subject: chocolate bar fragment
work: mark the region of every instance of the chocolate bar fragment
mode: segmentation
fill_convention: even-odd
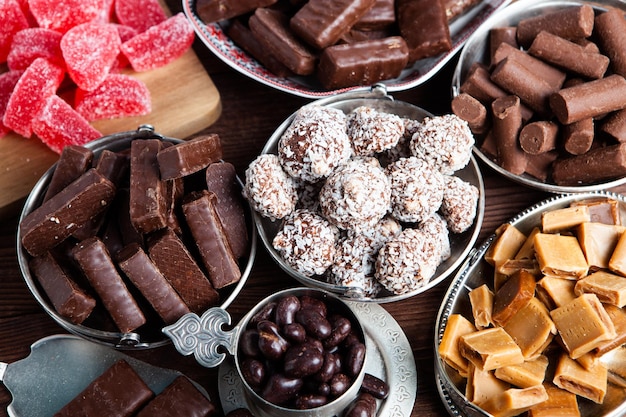
[[[396,36],[383,39],[336,45],[327,48],[321,53],[317,76],[319,80],[326,89],[331,89],[359,85],[370,85],[382,80],[398,77],[408,62],[409,56],[407,45],[402,37]]]
[[[130,191],[129,210],[132,223],[136,230],[141,233],[148,233],[166,227],[166,210],[163,184],[160,178],[159,164],[157,158],[157,154],[162,148],[162,142],[157,139],[138,139],[131,142],[130,181]]]
[[[621,75],[626,77],[626,51],[624,47],[626,40],[626,22],[624,19],[623,11],[617,8],[609,8],[606,12],[599,14],[595,19],[594,26],[598,41],[599,46],[604,54],[610,58],[610,67],[613,73]]]
[[[595,14],[592,6],[588,4],[578,6],[573,6],[568,8],[545,14],[527,18],[520,21],[517,26],[517,36],[518,42],[521,46],[526,47],[530,45],[537,34],[543,30],[569,40],[584,38],[591,36],[594,26],[594,22]]]
[[[79,416],[102,417],[128,417],[133,415],[155,395],[132,367],[125,360],[120,360],[110,367],[94,380],[79,394],[54,415],[54,417],[74,417]]]
[[[118,258],[118,264],[121,269],[135,286],[140,291],[166,324],[170,324],[191,311],[170,284],[139,245],[135,244],[131,244],[120,251]]]
[[[366,31],[385,31],[394,25],[396,20],[395,7],[395,0],[375,0],[373,6],[353,25],[351,29]]]
[[[241,277],[241,272],[232,251],[216,208],[216,202],[217,198],[215,194],[205,190],[190,194],[181,206],[188,226],[194,239],[205,267],[208,272],[210,280],[214,288],[221,289],[238,281]]]
[[[349,30],[374,4],[374,0],[310,0],[292,16],[289,22],[289,26],[293,32],[310,45],[316,49],[321,50],[336,43],[340,39],[341,35]]]
[[[206,24],[228,19],[245,14],[254,10],[257,8],[270,6],[277,2],[277,0],[198,0],[196,4],[196,10],[198,15]]]
[[[73,253],[75,259],[91,285],[99,296],[103,304],[122,333],[131,332],[146,323],[146,318],[120,276],[103,242],[99,238],[95,237],[81,242],[74,248]]]
[[[115,195],[115,186],[94,169],[92,168],[58,193],[27,215],[20,224],[21,234],[21,242],[25,249],[33,256],[43,255],[49,250],[69,237],[76,230],[108,207]]]
[[[172,146],[165,147],[157,153],[157,159],[162,180],[169,180],[190,175],[207,167],[210,163],[215,162],[221,159],[223,155],[219,135],[215,134],[207,134],[195,138]]]
[[[588,184],[621,177],[626,175],[626,143],[621,143],[616,145],[596,148],[591,150],[584,154],[570,158],[557,160],[553,166],[553,178],[556,184],[560,185],[569,186]]]
[[[91,166],[93,158],[93,152],[83,146],[69,145],[64,147],[58,160],[54,171],[52,174],[49,184],[43,199],[44,202],[59,192],[87,171]]]
[[[57,312],[74,324],[81,324],[92,312],[96,304],[95,299],[88,294],[71,279],[57,262],[49,252],[44,255],[33,258],[29,261],[29,268],[36,277]]]
[[[405,40],[409,49],[409,62],[414,62],[422,58],[431,57],[450,50],[452,45],[450,33],[445,10],[443,6],[442,0],[399,0],[396,2],[397,12],[397,21],[401,35]]]
[[[492,134],[497,142],[497,150],[499,163],[504,169],[516,175],[520,175],[525,172],[526,166],[526,155],[519,145],[518,136],[522,126],[522,120],[519,97],[515,96],[507,96],[495,100],[492,104],[493,125]]]
[[[165,228],[149,239],[148,253],[153,262],[185,302],[191,311],[200,314],[210,307],[216,305],[219,300],[219,295],[193,258],[184,244],[171,229]]]
[[[137,415],[137,417],[177,417],[181,416],[188,417],[210,417],[216,415],[217,411],[215,405],[208,399],[184,376],[179,376],[159,394],[150,401]]]

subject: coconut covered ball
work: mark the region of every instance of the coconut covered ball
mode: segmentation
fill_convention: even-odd
[[[306,276],[321,275],[333,264],[336,250],[336,245],[339,234],[338,229],[318,214],[305,210],[298,209],[286,218],[282,227],[273,239],[273,246],[285,262],[295,270]]]
[[[353,152],[347,133],[346,115],[340,110],[334,108],[316,105],[309,105],[299,109],[292,121],[278,141],[278,154],[280,162],[287,173],[297,179],[310,182],[315,182],[328,176],[332,171],[351,157]]]
[[[387,174],[391,183],[391,212],[396,219],[405,222],[419,222],[429,217],[439,209],[442,204],[444,183],[443,177],[439,171],[426,161],[415,157],[400,159],[387,167]]]
[[[430,239],[429,245],[434,245],[428,250],[435,254],[439,254],[438,264],[448,259],[451,255],[451,251],[448,228],[445,219],[435,212],[433,215],[423,221],[417,226],[417,230],[422,231],[428,235]]]
[[[466,121],[453,114],[448,114],[442,116],[428,117],[423,120],[414,134],[410,143],[411,154],[427,161],[438,169],[444,174],[450,175],[466,166],[470,162],[472,148],[474,144],[474,137]]]
[[[479,191],[477,187],[455,176],[444,176],[445,184],[444,189],[444,193],[441,210],[449,228],[454,233],[461,233],[467,230],[474,222],[476,216]]]
[[[263,216],[272,220],[281,219],[290,214],[295,208],[298,198],[296,183],[282,168],[276,155],[270,154],[262,154],[251,162],[245,173],[245,184],[243,189],[243,193],[245,197],[250,203],[253,209]]]
[[[328,177],[320,192],[319,201],[322,213],[331,223],[344,230],[365,230],[373,227],[389,211],[391,193],[389,180],[377,159],[365,157],[358,157],[350,160]]]
[[[370,107],[364,106],[359,106],[347,115],[347,132],[352,144],[355,154],[363,156],[373,156],[376,154],[395,147],[402,136],[404,132],[404,124],[401,118],[396,115],[380,111]]]

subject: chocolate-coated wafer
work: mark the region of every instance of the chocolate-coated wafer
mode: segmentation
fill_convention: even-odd
[[[397,0],[396,5],[397,21],[400,32],[402,36],[406,41],[409,51],[409,62],[414,62],[422,58],[431,57],[450,50],[452,43],[445,9],[441,1],[421,0]]]
[[[611,59],[610,67],[612,72],[626,77],[626,50],[624,46],[626,43],[626,22],[624,19],[624,15],[622,10],[618,8],[610,8],[605,12],[599,14],[595,19],[595,31],[601,51]]]
[[[48,187],[42,201],[46,201],[79,177],[91,167],[93,156],[93,152],[85,147],[76,145],[69,145],[64,147],[58,160],[54,171],[52,174]]]
[[[208,417],[216,415],[216,406],[197,389],[190,380],[183,376],[179,376],[159,394],[150,401],[137,415],[137,417],[177,417],[181,416],[188,417]]]
[[[576,156],[570,158],[557,160],[553,165],[553,179],[557,185],[572,186],[595,183],[601,181],[623,177],[626,173],[626,143],[621,143],[616,145],[595,148],[582,155]]]
[[[195,5],[198,16],[206,23],[210,23],[233,18],[255,10],[256,8],[269,6],[277,2],[277,0],[198,0]]]
[[[526,155],[519,145],[518,139],[519,133],[522,127],[522,120],[519,97],[515,96],[507,96],[495,100],[492,104],[493,125],[492,130],[492,134],[496,141],[498,155],[498,159],[502,168],[516,175],[520,175],[524,173],[526,168]]]
[[[588,4],[578,6],[574,6],[562,9],[552,12],[523,19],[517,24],[517,36],[518,42],[521,46],[528,47],[532,42],[534,38],[540,31],[544,30],[569,40],[589,37],[593,32],[595,14],[592,6]]]
[[[375,0],[373,6],[353,25],[351,29],[366,31],[383,31],[388,29],[394,25],[396,20],[395,5],[395,0]]]
[[[214,133],[210,134],[198,136],[190,140],[171,146],[164,147],[157,153],[157,159],[161,177],[161,180],[169,180],[190,175],[207,167],[210,163],[215,162],[221,159],[223,155],[221,143],[219,135]]]
[[[166,208],[164,194],[164,186],[161,180],[157,155],[163,146],[161,141],[157,139],[138,139],[131,142],[130,173],[130,195],[129,206],[130,218],[135,229],[141,233],[148,233],[166,227]]]
[[[524,125],[519,134],[519,142],[522,149],[526,152],[534,155],[544,153],[555,149],[556,147],[559,128],[557,124],[546,120],[542,120],[529,123]]]

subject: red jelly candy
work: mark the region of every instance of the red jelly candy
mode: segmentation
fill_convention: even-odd
[[[22,136],[28,137],[32,134],[31,123],[32,119],[39,111],[47,97],[55,94],[64,77],[65,71],[60,67],[43,58],[37,58],[24,72],[18,81],[9,99],[3,119],[4,125]]]
[[[83,145],[102,136],[101,133],[92,126],[66,102],[55,94],[48,97],[40,111],[33,120],[32,124],[33,132],[52,150],[60,154],[65,145]]]
[[[7,128],[2,122],[2,118],[4,114],[10,97],[12,93],[14,88],[22,74],[22,71],[10,71],[0,74],[0,138],[10,132],[11,129]]]
[[[40,27],[51,29],[64,33],[76,26],[83,23],[89,22],[107,15],[108,13],[106,1],[100,0],[29,0],[30,10]]]
[[[194,32],[192,27],[183,13],[178,13],[159,24],[150,28],[144,32],[123,43],[120,48],[129,61],[133,69],[138,72],[150,70],[161,67],[169,63],[178,58],[191,47],[194,39]]]
[[[62,34],[53,30],[42,28],[34,27],[25,29],[15,34],[11,48],[7,60],[7,64],[10,69],[17,70],[24,70],[37,58],[41,57],[46,58],[57,65],[64,66],[60,45]]]
[[[167,15],[161,6],[158,0],[115,0],[115,15],[120,23],[134,28],[140,33],[151,27],[159,24],[167,19]]]
[[[17,0],[0,0],[0,22],[2,22],[2,28],[0,31],[0,63],[6,62],[14,35],[18,32],[30,26]]]
[[[122,74],[110,74],[100,85],[97,89],[90,92],[78,89],[75,95],[74,106],[77,112],[90,121],[94,120],[115,118],[144,115],[150,113],[151,107],[150,92],[143,82],[130,76]]]
[[[91,22],[76,26],[68,31],[61,40],[61,50],[66,63],[68,73],[77,86],[83,90],[90,91],[94,89],[105,79],[116,60],[121,42],[117,28],[113,24]]]
[[[138,34],[137,30],[129,26],[118,24],[112,23],[117,29],[122,43],[130,39]],[[116,61],[112,67],[110,72],[114,72],[122,69],[128,66],[129,64],[128,60],[124,54],[120,52],[117,56]]]

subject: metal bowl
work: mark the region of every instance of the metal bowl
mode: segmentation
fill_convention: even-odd
[[[496,237],[494,233],[477,249],[473,251],[452,281],[445,295],[436,319],[434,341],[435,363],[435,372],[440,396],[451,416],[487,417],[491,415],[466,399],[464,390],[465,380],[459,374],[443,361],[438,353],[439,346],[449,317],[453,314],[461,314],[468,319],[472,317],[472,312],[468,294],[473,289],[487,283],[491,286],[493,282],[493,269],[483,258]],[[536,226],[540,226],[542,212],[567,207],[573,202],[599,198],[609,198],[619,202],[622,219],[626,221],[626,196],[609,192],[587,192],[556,196],[543,201],[521,212],[508,222],[526,235]],[[581,417],[614,417],[623,416],[626,412],[626,390],[617,388],[608,390],[603,404],[596,404],[587,400],[578,400]],[[614,359],[618,364],[626,350],[626,346],[615,349],[617,353],[608,357],[609,364]]]
[[[283,260],[280,254],[273,248],[272,241],[281,226],[281,221],[272,221],[253,210],[253,218],[264,246],[274,260],[284,271],[304,285],[324,289],[354,301],[383,303],[397,301],[417,295],[424,292],[438,284],[455,271],[469,252],[478,238],[484,215],[484,186],[481,172],[476,161],[472,156],[468,165],[454,174],[477,187],[479,191],[479,197],[476,216],[474,223],[467,231],[459,234],[450,234],[451,256],[438,267],[434,275],[427,284],[415,290],[402,294],[396,295],[386,292],[372,298],[363,295],[358,292],[353,292],[351,288],[339,286],[326,282],[323,277],[309,277],[295,270]],[[421,120],[432,115],[428,112],[409,103],[395,100],[387,94],[384,86],[376,86],[370,91],[360,91],[341,94],[336,96],[317,100],[315,104],[325,105],[339,109],[347,113],[360,106],[369,106],[377,110],[417,120]],[[294,118],[295,112],[281,124],[269,139],[262,150],[263,154],[269,153],[276,154],[278,141]]]
[[[31,273],[28,264],[30,256],[21,244],[21,230],[18,226],[17,237],[17,253],[20,270],[29,289],[37,301],[44,309],[61,327],[74,334],[95,342],[123,349],[141,349],[158,347],[170,343],[170,339],[162,333],[161,327],[152,322],[148,317],[148,322],[135,332],[126,333],[104,330],[103,321],[89,318],[83,324],[77,325],[58,314],[35,277]],[[106,136],[84,145],[93,151],[95,159],[105,148],[115,152],[128,149],[132,140],[137,139],[148,139],[155,138],[179,144],[182,140],[168,137],[155,133],[152,126],[141,126],[135,131],[121,132]],[[250,243],[247,255],[240,259],[241,279],[233,286],[220,290],[221,308],[227,308],[241,291],[250,274],[256,254],[257,242],[256,230],[252,223],[249,206],[244,204],[247,220]],[[55,163],[38,181],[27,198],[19,219],[20,223],[31,212],[40,205],[44,196],[48,185],[56,166]]]
[[[452,96],[455,97],[460,94],[460,87],[473,64],[479,62],[489,64],[489,31],[493,28],[509,26],[514,26],[523,19],[556,11],[560,9],[587,4],[591,5],[596,11],[606,11],[608,7],[614,7],[626,10],[626,4],[619,0],[605,0],[592,2],[576,0],[559,1],[539,0],[520,0],[500,10],[487,19],[469,38],[461,51],[458,62],[453,75],[452,86]],[[520,184],[547,192],[558,193],[587,192],[610,188],[626,183],[626,177],[594,184],[575,186],[562,186],[548,182],[544,182],[526,174],[516,175],[502,168],[488,155],[475,146],[474,153],[488,166],[501,175]]]

